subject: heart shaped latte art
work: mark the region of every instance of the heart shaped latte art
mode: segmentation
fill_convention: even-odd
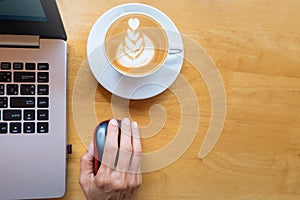
[[[128,21],[128,23],[129,27],[133,30],[135,30],[139,27],[140,23],[139,19],[137,18],[130,18]]]

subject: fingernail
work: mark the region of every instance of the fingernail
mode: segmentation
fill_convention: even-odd
[[[132,122],[132,124],[133,128],[137,128],[138,126],[137,122]]]
[[[123,121],[125,125],[130,125],[130,120],[128,118],[124,118]]]
[[[113,119],[110,121],[111,125],[117,126],[118,125],[117,120]]]

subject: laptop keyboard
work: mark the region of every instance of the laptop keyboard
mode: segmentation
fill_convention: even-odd
[[[49,63],[33,63],[11,62],[1,62],[0,67],[0,134],[47,134],[49,131]]]

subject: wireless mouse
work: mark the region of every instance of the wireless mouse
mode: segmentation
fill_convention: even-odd
[[[102,159],[107,132],[108,124],[110,120],[107,120],[102,122],[95,128],[93,140],[94,144],[94,158],[93,162],[94,166],[94,173],[95,175],[100,167]],[[121,125],[121,120],[117,120],[119,128],[118,131],[118,147],[120,147],[120,143]]]

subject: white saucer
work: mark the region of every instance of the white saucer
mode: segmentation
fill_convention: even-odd
[[[112,8],[101,16],[96,22],[90,32],[87,44],[87,51],[89,66],[94,76],[103,87],[115,95],[123,98],[136,100],[149,98],[158,95],[167,89],[175,80],[179,74],[182,66],[184,53],[182,39],[178,30],[169,17],[157,9],[147,5],[134,3],[129,4],[125,4]],[[164,28],[168,37],[169,49],[178,50],[180,52],[175,54],[170,54],[167,56],[165,64],[157,71],[147,76],[141,77],[129,77],[122,74],[115,70],[110,64],[105,55],[104,47],[105,35],[113,20],[129,13],[139,13],[149,15],[158,21]]]

